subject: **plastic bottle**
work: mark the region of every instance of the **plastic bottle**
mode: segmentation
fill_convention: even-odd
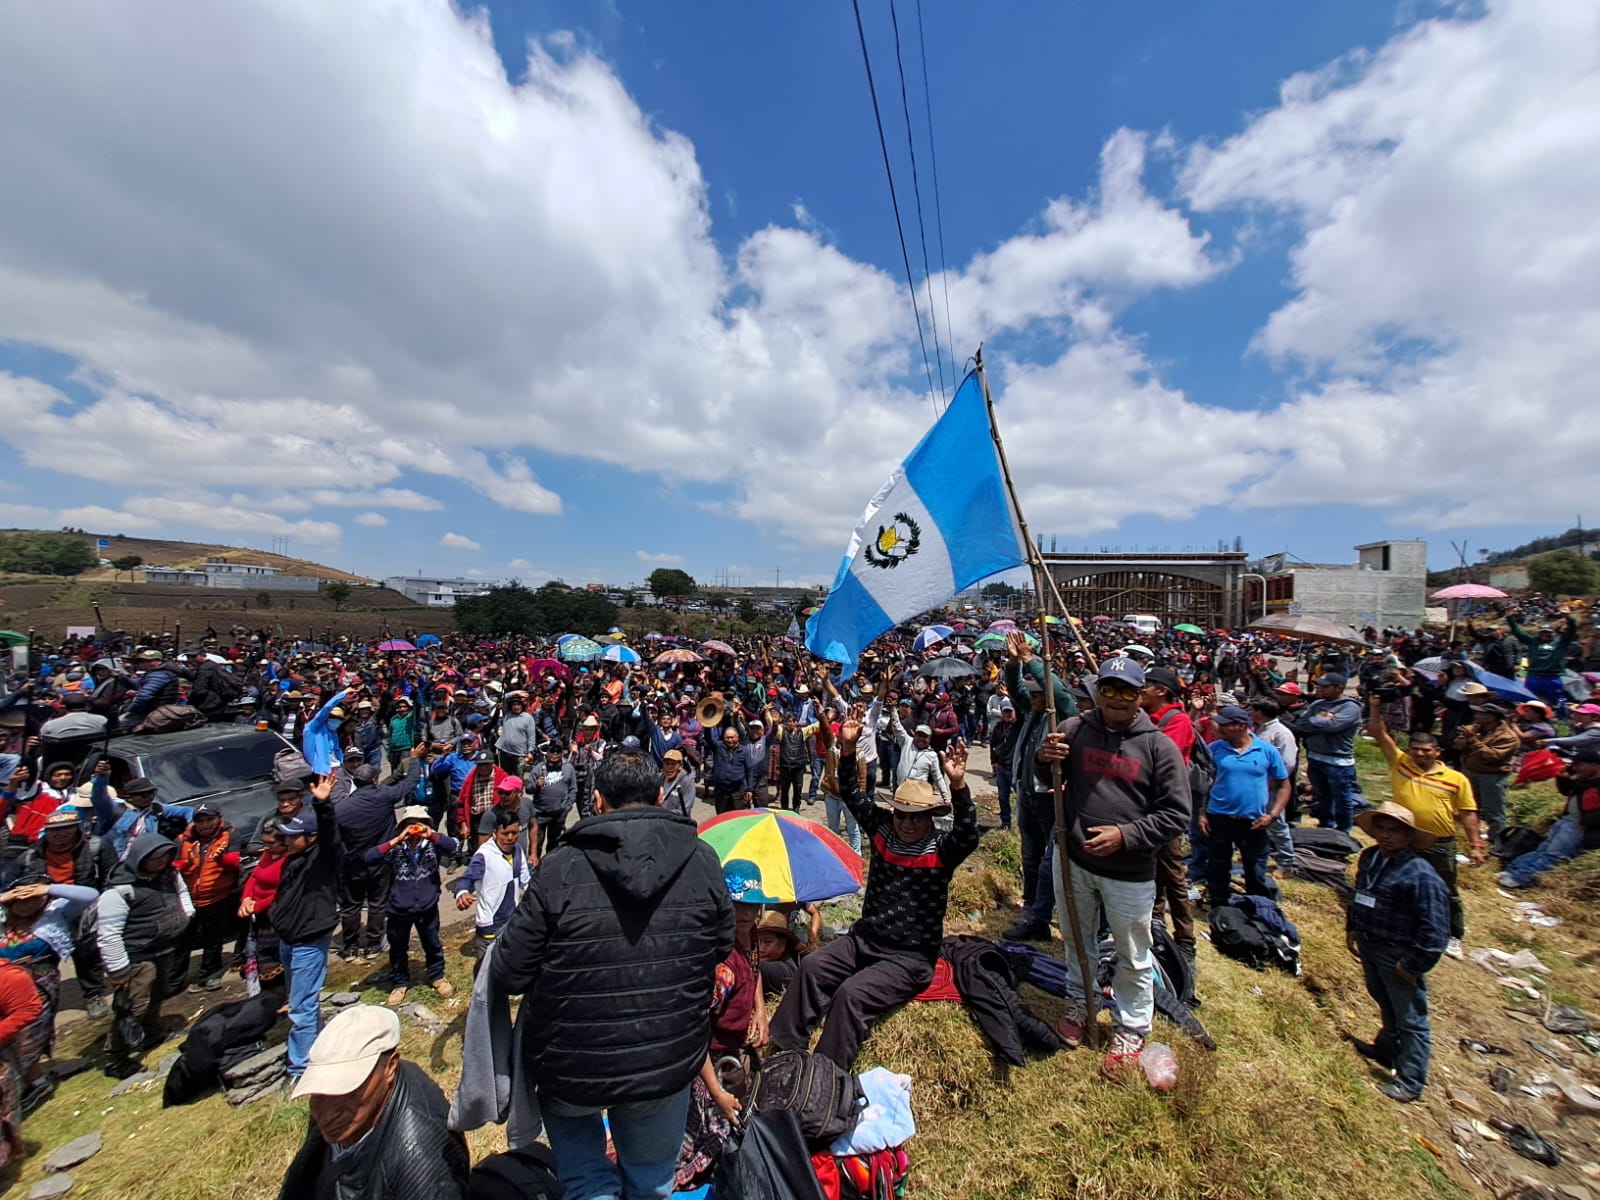
[[[1170,1091],[1176,1084],[1178,1076],[1178,1063],[1170,1047],[1162,1042],[1147,1043],[1139,1054],[1139,1062],[1152,1088],[1162,1092]]]

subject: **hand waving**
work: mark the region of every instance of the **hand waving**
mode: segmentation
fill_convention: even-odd
[[[965,786],[965,776],[968,753],[965,744],[955,741],[940,757],[941,764],[952,791]]]

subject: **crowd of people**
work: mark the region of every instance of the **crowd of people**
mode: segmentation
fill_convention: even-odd
[[[400,1056],[396,1009],[410,990],[414,931],[427,987],[449,997],[440,908],[470,913],[478,993],[523,997],[519,1052],[560,1179],[572,1196],[661,1196],[705,1182],[741,1119],[761,1056],[809,1050],[848,1073],[875,1021],[928,986],[940,948],[949,883],[981,832],[967,772],[970,748],[987,746],[1000,826],[1020,835],[1019,905],[1009,940],[1065,939],[1068,1010],[1057,1031],[1069,1047],[1092,1037],[1082,963],[1098,963],[1102,935],[1115,945],[1108,1073],[1136,1062],[1154,1022],[1153,922],[1168,922],[1193,986],[1197,919],[1234,893],[1276,898],[1275,875],[1296,869],[1295,826],[1367,831],[1348,926],[1383,1025],[1363,1051],[1395,1072],[1385,1094],[1412,1101],[1428,1081],[1427,972],[1466,935],[1456,855],[1482,865],[1507,827],[1507,784],[1530,755],[1554,753],[1567,810],[1541,843],[1507,862],[1501,882],[1525,887],[1556,863],[1600,844],[1600,706],[1574,700],[1563,677],[1600,666],[1600,638],[1563,615],[1530,628],[1512,612],[1504,630],[1366,630],[1366,646],[1283,641],[1251,631],[1133,635],[1120,627],[965,623],[916,649],[912,629],[878,640],[847,679],[782,636],[703,645],[670,638],[601,638],[612,661],[568,662],[548,639],[448,640],[397,652],[357,643],[308,648],[260,634],[181,647],[157,637],[71,639],[14,679],[0,706],[5,941],[0,952],[0,1114],[13,1155],[21,1116],[50,1098],[46,1060],[68,960],[91,1020],[107,1020],[106,1071],[126,1077],[172,1032],[161,1007],[178,992],[217,992],[229,971],[285,992],[288,1091],[311,1098],[311,1127],[283,1194],[463,1195],[471,1164],[436,1081]],[[722,863],[695,831],[697,803],[722,813],[758,807],[807,810],[871,862],[858,919],[826,939],[819,907],[778,903],[749,869]],[[281,734],[272,812],[242,815],[161,791],[148,777],[113,779],[108,747],[119,733],[186,727],[178,709]],[[358,1005],[323,1027],[320,1000],[331,959],[371,964],[389,987],[385,1006]],[[1354,763],[1357,737],[1370,737],[1390,765],[1394,801],[1374,806],[1361,793]],[[425,1169],[388,1153],[393,1144],[432,1147]],[[1494,681],[1518,682],[1533,698],[1508,707]]]

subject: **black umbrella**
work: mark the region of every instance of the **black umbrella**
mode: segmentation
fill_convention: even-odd
[[[943,678],[951,678],[978,674],[977,670],[969,664],[959,659],[951,657],[940,657],[921,665],[920,672],[924,677]]]

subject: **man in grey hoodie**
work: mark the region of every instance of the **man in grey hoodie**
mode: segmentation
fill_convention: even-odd
[[[1118,1025],[1105,1066],[1115,1068],[1136,1062],[1154,1016],[1153,962],[1151,925],[1157,862],[1162,846],[1189,829],[1190,799],[1188,772],[1179,749],[1139,706],[1145,671],[1132,657],[1115,657],[1103,662],[1094,688],[1097,707],[1067,721],[1056,733],[1047,735],[1035,758],[1036,778],[1048,789],[1053,765],[1059,763],[1064,787],[1064,827],[1081,942],[1088,962],[1098,962],[1098,912],[1103,910],[1118,953],[1112,985]],[[1069,946],[1065,954],[1069,1011],[1057,1027],[1070,1046],[1080,1045],[1084,1034],[1083,986],[1076,952]],[[1057,862],[1054,881],[1064,937],[1071,938],[1061,867]]]

